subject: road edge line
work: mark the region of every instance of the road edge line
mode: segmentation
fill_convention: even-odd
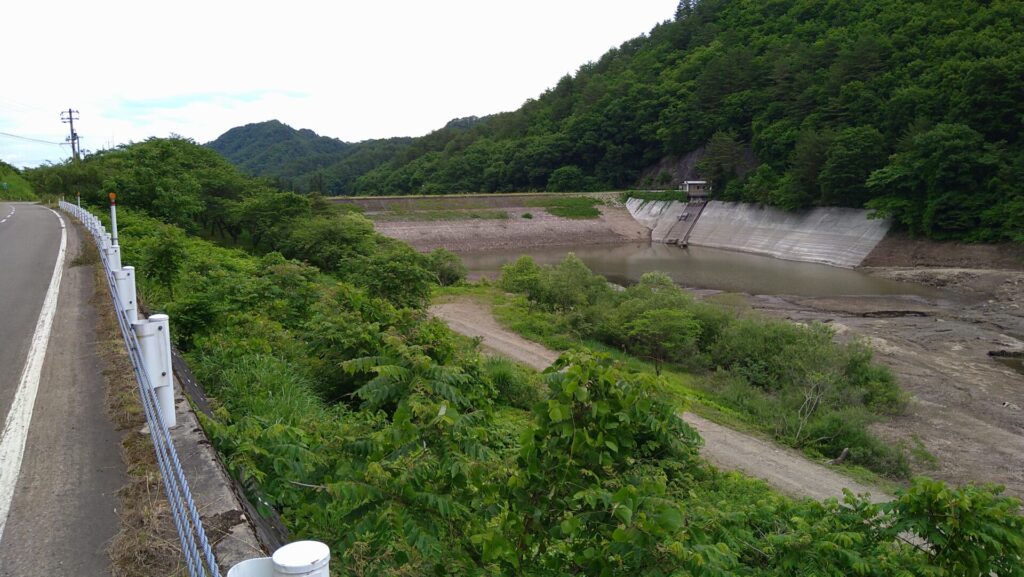
[[[45,296],[18,387],[0,437],[0,538],[1,542],[18,480],[43,364],[56,311],[67,246],[67,229],[63,218],[55,211],[48,209],[57,217],[61,227],[61,242],[50,283]]]

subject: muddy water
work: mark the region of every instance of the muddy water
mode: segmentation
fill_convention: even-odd
[[[911,295],[932,299],[948,297],[946,293],[926,286],[877,278],[858,271],[815,264],[790,261],[743,253],[698,247],[680,248],[663,244],[634,243],[619,245],[596,245],[576,247],[545,247],[460,253],[472,276],[497,277],[501,266],[523,255],[529,255],[539,263],[551,264],[559,261],[572,251],[593,270],[620,284],[633,284],[646,272],[662,271],[678,283],[686,287],[772,295],[824,296],[861,295]]]
[[[1001,357],[997,356],[992,358],[997,362],[1023,375],[1024,375],[1024,358]]]

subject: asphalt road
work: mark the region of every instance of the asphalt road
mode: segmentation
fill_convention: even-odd
[[[69,266],[84,240],[65,216],[66,246],[60,282],[49,291],[62,241],[62,223],[53,212],[42,206],[20,203],[0,203],[0,418],[5,419],[0,444],[0,564],[0,577],[68,576],[102,576],[110,574],[106,544],[118,528],[115,491],[124,483],[124,470],[119,453],[119,437],[106,415],[102,367],[95,351],[96,313],[90,301],[93,293],[93,268]],[[53,313],[48,340],[39,335],[48,311]],[[31,371],[33,351],[41,362]],[[12,457],[21,443],[20,462]]]

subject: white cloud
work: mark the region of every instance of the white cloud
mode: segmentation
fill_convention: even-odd
[[[348,141],[391,136],[424,134],[457,117],[511,110],[555,84],[558,78],[673,15],[676,0],[522,0],[515,2],[457,0],[417,1],[413,0],[252,2],[186,0],[172,3],[108,1],[84,5],[63,0],[56,2],[19,2],[5,7],[5,45],[19,50],[5,50],[4,67],[9,89],[0,94],[0,131],[59,142],[68,135],[58,113],[70,106],[80,111],[79,131],[85,150],[175,133],[204,142],[239,124],[274,119]],[[67,147],[29,143],[0,136],[0,158],[16,164],[31,164],[68,157]]]

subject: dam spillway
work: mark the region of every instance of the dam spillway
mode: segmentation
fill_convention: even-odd
[[[889,231],[890,221],[883,219],[868,219],[868,210],[836,207],[823,207],[800,211],[788,212],[776,208],[744,203],[709,201],[695,220],[687,225],[689,244],[772,256],[780,259],[819,263],[848,268],[857,267]],[[630,199],[626,205],[633,217],[652,230],[652,242],[679,241],[673,235],[683,214],[687,211],[687,203],[675,201],[649,201]]]

